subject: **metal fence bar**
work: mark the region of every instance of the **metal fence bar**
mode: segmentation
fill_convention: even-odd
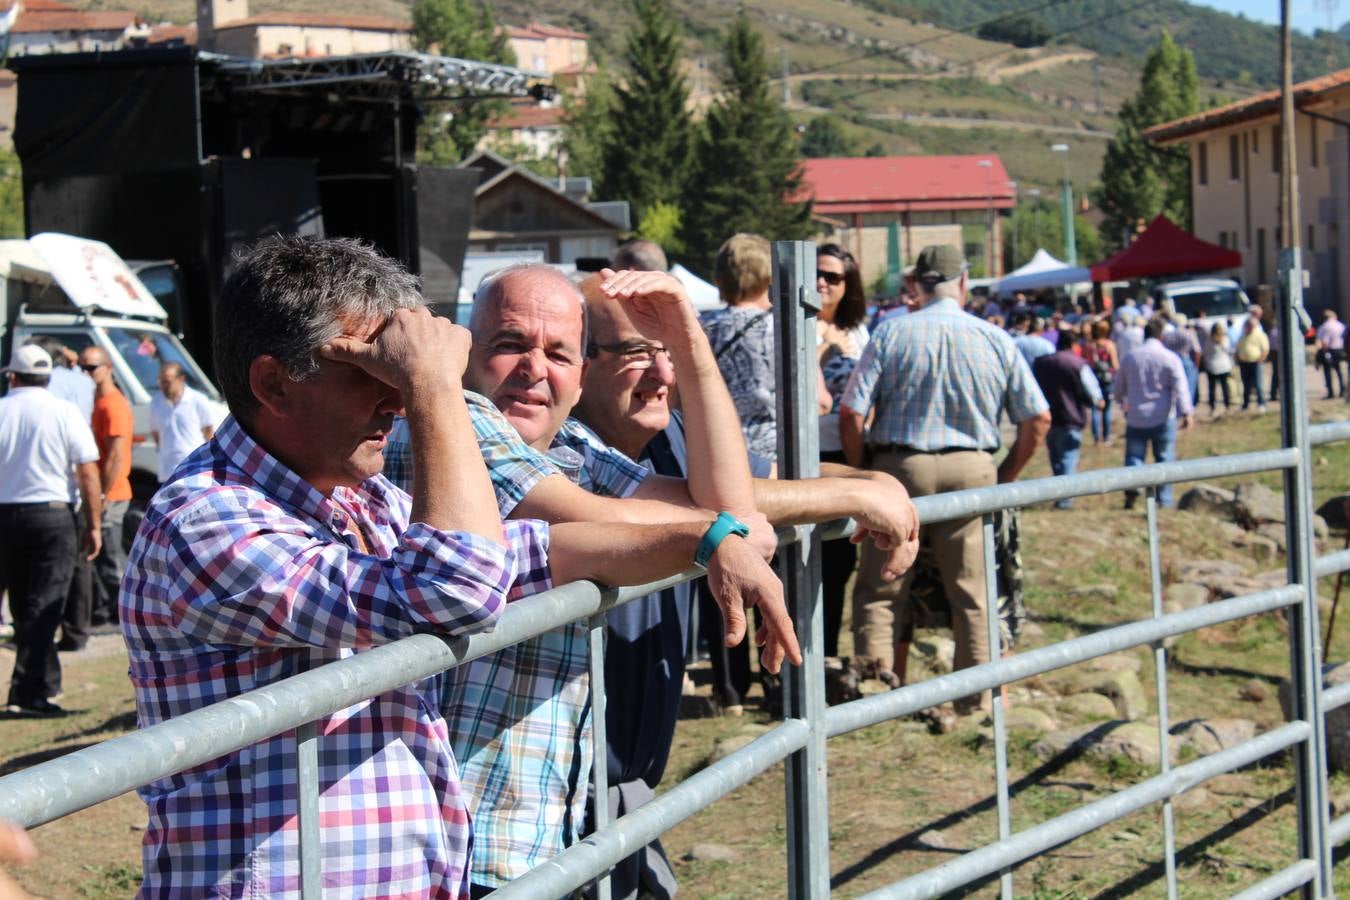
[[[805,746],[812,736],[810,726],[798,720],[785,720],[771,731],[687,779],[639,808],[615,821],[608,829],[594,833],[494,893],[495,900],[531,900],[542,897],[561,897],[595,877],[610,865],[610,860],[621,859]]]
[[[1321,702],[1320,628],[1318,622],[1317,584],[1313,572],[1313,545],[1309,429],[1304,374],[1304,350],[1298,315],[1302,307],[1302,271],[1296,244],[1280,252],[1282,290],[1278,294],[1276,309],[1282,340],[1279,356],[1282,397],[1280,416],[1282,446],[1297,453],[1295,465],[1286,469],[1283,477],[1288,581],[1303,586],[1303,603],[1288,609],[1291,674],[1290,708],[1297,717],[1312,724],[1312,736],[1294,755],[1296,774],[1296,809],[1299,833],[1299,857],[1318,861],[1317,883],[1302,890],[1305,897],[1323,896],[1333,891],[1328,832],[1325,733]]]
[[[590,618],[588,635],[589,671],[591,684],[593,767],[592,772],[593,788],[593,818],[596,831],[609,825],[609,789],[607,740],[605,659],[606,617],[601,613]],[[611,900],[611,880],[607,870],[597,881],[596,890],[597,900]]]
[[[1319,867],[1315,860],[1302,859],[1272,876],[1233,896],[1233,900],[1273,900],[1312,882],[1317,878]]]
[[[1317,577],[1324,577],[1336,574],[1341,571],[1350,570],[1350,550],[1342,550],[1316,558],[1313,565],[1314,573]]]
[[[1001,688],[992,691],[991,706],[994,742],[997,819],[1000,841],[1012,836],[1007,757],[1007,739],[1004,712],[1003,692]],[[984,514],[982,522],[986,600],[986,620],[989,660],[996,663],[1002,658],[995,545],[995,528],[992,514]],[[1012,900],[1014,895],[1012,872],[1009,867],[1000,874],[1000,889],[1003,900]]]
[[[1302,589],[1296,586],[1286,586],[1229,599],[1193,609],[1114,627],[1004,659],[954,672],[922,682],[832,707],[826,713],[827,731],[831,737],[900,717],[950,700],[1117,651],[1153,642],[1169,636],[1297,604],[1303,597]]]
[[[1235,747],[1220,751],[1144,781],[1017,834],[1009,840],[991,844],[965,854],[942,865],[865,895],[866,900],[907,900],[933,897],[949,892],[1071,840],[1153,803],[1185,791],[1213,777],[1248,765],[1309,738],[1313,732],[1307,722],[1298,721],[1287,724]]]
[[[1292,467],[1299,462],[1299,451],[1291,447],[1206,458],[1096,471],[1017,482],[913,498],[922,523],[930,523],[975,517],[989,512],[1054,500],[1185,482],[1235,476]]]
[[[783,716],[807,723],[811,735],[801,750],[790,755],[785,767],[787,838],[786,856],[788,896],[794,900],[829,897],[830,883],[826,736],[822,727],[825,708],[820,538],[809,528],[802,532],[803,539],[783,546],[778,552],[778,570],[803,653],[803,665],[783,667]],[[776,394],[779,439],[777,460],[781,476],[796,479],[819,475],[819,424],[816,402],[817,371],[814,314],[820,307],[815,285],[816,248],[812,242],[774,242],[772,252],[778,356]]]
[[[1346,815],[1338,818],[1330,823],[1329,832],[1329,841],[1332,846],[1336,846],[1350,839],[1350,815]]]
[[[1160,773],[1165,774],[1171,769],[1170,750],[1170,719],[1168,702],[1167,653],[1162,640],[1153,643],[1157,700],[1160,759]],[[1159,537],[1157,488],[1150,488],[1147,493],[1146,505],[1151,593],[1153,616],[1156,621],[1164,616]],[[1164,859],[1167,882],[1167,893],[1169,900],[1177,900],[1174,817],[1170,796],[1162,804],[1162,820],[1164,835]]]
[[[1310,445],[1314,446],[1343,441],[1350,441],[1350,419],[1333,422],[1323,423],[1309,426],[1307,432]],[[1285,352],[1282,347],[1281,353]]]
[[[298,807],[298,833],[301,870],[301,895],[304,900],[320,900],[322,893],[322,847],[320,823],[320,800],[317,723],[312,721],[296,727],[297,757],[296,771]]]
[[[1350,702],[1350,682],[1346,682],[1327,688],[1323,691],[1323,710],[1325,714]]]

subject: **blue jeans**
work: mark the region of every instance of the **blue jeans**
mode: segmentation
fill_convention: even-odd
[[[1109,441],[1111,434],[1112,397],[1109,388],[1103,388],[1104,407],[1100,409],[1094,408],[1091,412],[1091,423],[1094,440],[1101,441]]]
[[[1082,441],[1082,429],[1066,426],[1055,426],[1050,429],[1046,437],[1046,444],[1053,475],[1058,476],[1075,474]],[[1068,509],[1072,506],[1072,499],[1063,499],[1055,502],[1056,508]]]
[[[1176,433],[1176,418],[1169,418],[1164,424],[1151,427],[1135,427],[1127,424],[1125,439],[1125,467],[1144,465],[1148,448],[1151,443],[1154,462],[1169,462],[1175,459]],[[1158,503],[1162,506],[1172,506],[1172,492],[1170,484],[1158,488]],[[1134,495],[1138,492],[1127,491],[1127,497]]]

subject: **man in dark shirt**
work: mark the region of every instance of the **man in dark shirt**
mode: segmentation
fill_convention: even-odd
[[[1045,438],[1053,475],[1069,475],[1075,473],[1081,442],[1081,435],[1093,408],[1099,408],[1104,404],[1099,384],[1090,366],[1073,351],[1074,335],[1066,330],[1059,333],[1056,352],[1036,359],[1032,366],[1033,373],[1050,407],[1051,427]],[[1072,508],[1072,498],[1055,501],[1055,507],[1061,509]]]

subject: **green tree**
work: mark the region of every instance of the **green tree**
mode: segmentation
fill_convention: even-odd
[[[1198,80],[1192,53],[1177,46],[1166,32],[1145,63],[1138,94],[1122,104],[1115,134],[1104,157],[1098,202],[1105,215],[1106,240],[1112,246],[1118,246],[1139,219],[1149,220],[1164,212],[1180,227],[1189,229],[1191,222],[1190,175],[1189,157],[1175,149],[1155,147],[1141,136],[1145,128],[1198,112]]]
[[[1053,37],[1053,33],[1045,23],[1035,16],[1026,14],[1015,14],[987,22],[978,29],[977,34],[981,39],[998,42],[1009,43],[1019,48],[1027,48],[1043,46]]]
[[[1025,265],[1040,247],[1058,258],[1063,256],[1063,228],[1062,207],[1052,198],[1040,197],[1033,203],[1021,203],[1003,225],[1003,252],[1006,271]],[[1080,264],[1088,265],[1103,260],[1102,239],[1096,226],[1082,215],[1075,216],[1075,241]]]
[[[514,65],[516,61],[504,32],[498,29],[491,11],[486,3],[473,0],[415,0],[412,9],[412,41],[416,50],[478,61]],[[465,100],[436,104],[431,110],[419,134],[419,144],[425,160],[434,164],[453,164],[471,153],[485,132],[489,120],[505,111],[507,104],[502,100],[478,100],[470,98]]]
[[[25,236],[21,167],[17,154],[11,149],[0,149],[0,238],[21,238]]]
[[[603,139],[597,197],[608,200],[629,200],[636,221],[643,220],[649,206],[657,202],[679,203],[685,190],[696,128],[687,111],[688,87],[679,67],[682,54],[680,30],[667,0],[630,0],[640,25],[628,35],[624,57],[627,64],[626,83],[615,86],[612,125]]]
[[[597,71],[586,79],[585,94],[565,94],[562,101],[564,111],[562,144],[568,174],[590,177],[596,185],[604,181],[604,150],[613,139],[616,99],[609,73],[602,60],[596,59]]]
[[[806,126],[801,144],[801,153],[806,158],[849,157],[857,155],[857,144],[842,129],[840,121],[836,117],[829,115],[822,115],[812,119]]]
[[[727,74],[721,98],[710,107],[696,155],[695,176],[690,182],[683,237],[691,267],[709,271],[717,247],[734,232],[754,232],[773,240],[803,239],[811,235],[810,202],[793,200],[802,192],[801,162],[790,119],[771,91],[762,41],[742,12],[724,39]]]
[[[661,201],[657,201],[649,205],[640,222],[636,231],[637,236],[655,243],[671,254],[679,253],[684,249],[680,236],[683,219],[683,211],[678,205]]]

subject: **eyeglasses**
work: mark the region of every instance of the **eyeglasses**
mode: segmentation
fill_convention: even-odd
[[[817,270],[817,280],[823,280],[829,285],[836,286],[842,283],[845,278],[845,274],[841,272],[837,272]]]
[[[79,368],[80,368],[85,372],[91,374],[102,368],[104,364],[80,364]]]
[[[664,354],[668,362],[671,358],[669,349],[655,343],[621,342],[614,344],[604,345],[592,344],[588,347],[587,356],[594,359],[600,351],[620,356],[622,360],[620,372],[632,370],[646,370],[653,366],[658,354]]]

